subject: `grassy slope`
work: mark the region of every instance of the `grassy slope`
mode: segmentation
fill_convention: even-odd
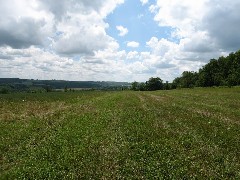
[[[0,95],[0,179],[26,178],[35,179],[74,179],[78,178],[109,179],[123,178],[128,179],[173,178],[187,178],[191,177],[206,178],[240,178],[240,88],[220,89],[202,89],[147,92],[86,92],[64,93],[22,94]]]

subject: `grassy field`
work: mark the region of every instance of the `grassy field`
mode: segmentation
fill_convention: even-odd
[[[240,179],[240,88],[208,88],[204,89],[187,89],[167,91],[145,92],[134,92],[130,91],[116,92],[68,92],[29,94],[14,94],[0,95],[0,179],[114,179],[187,179],[191,178],[204,179]]]

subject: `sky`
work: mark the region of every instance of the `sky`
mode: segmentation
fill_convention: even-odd
[[[131,82],[135,81],[144,82],[151,77],[159,77],[164,81],[171,81],[181,75],[183,71],[197,71],[211,59],[227,55],[240,49],[240,21],[239,0],[155,0],[37,0],[0,0],[0,78],[54,79],[63,80],[96,81],[118,81]]]

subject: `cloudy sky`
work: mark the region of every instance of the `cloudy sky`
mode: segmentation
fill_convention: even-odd
[[[113,81],[145,81],[150,77],[159,77],[165,81],[171,81],[185,71],[196,71],[212,58],[217,58],[240,49],[240,19],[240,0],[140,0],[6,0],[0,0],[0,78],[11,77],[38,79],[88,80]]]

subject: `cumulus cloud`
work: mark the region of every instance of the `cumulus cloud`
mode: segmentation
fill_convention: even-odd
[[[56,79],[79,80],[104,80],[108,81],[113,80],[122,80],[131,79],[127,77],[131,74],[126,68],[124,61],[126,55],[125,51],[100,51],[96,52],[94,56],[83,56],[78,60],[74,60],[73,58],[63,57],[53,52],[46,51],[36,47],[32,47],[25,49],[20,50],[9,47],[5,48],[3,46],[0,50],[0,54],[8,53],[7,61],[5,56],[4,59],[0,56],[0,77],[17,77],[24,78],[47,79]]]
[[[30,78],[34,77],[37,78],[50,79],[54,78],[58,79],[63,75],[60,73],[64,72],[65,68],[70,68],[73,64],[73,60],[72,60],[68,58],[61,57],[53,53],[51,53],[35,47],[31,47],[27,49],[17,50],[19,49],[13,49],[10,47],[6,47],[8,48],[2,48],[1,47],[0,52],[4,51],[6,53],[11,57],[11,60],[7,61],[1,61],[1,57],[0,59],[2,65],[4,65],[0,67],[1,71],[0,76],[3,77],[9,77],[9,73],[11,78],[12,77]],[[7,71],[2,71],[2,69],[6,70]],[[58,78],[56,77],[59,76]]]
[[[44,44],[45,36],[44,30],[42,30],[42,28],[45,24],[45,22],[43,21],[34,21],[33,19],[29,18],[22,18],[17,21],[13,21],[10,23],[3,25],[0,29],[0,46],[8,45],[14,48],[19,48],[17,49],[30,47],[32,45],[42,45]]]
[[[1,9],[0,16],[0,46],[10,46],[14,48],[26,48],[32,45],[44,45],[45,41],[46,41],[48,36],[51,36],[53,29],[53,19],[52,15],[47,13],[44,11],[40,11],[37,9],[38,3],[34,1],[30,2],[26,0],[21,1],[13,0],[7,1],[1,1],[0,4]]]
[[[137,59],[138,61],[139,57],[139,53],[136,51],[130,51],[127,55],[127,59],[132,59],[130,60],[134,59]]]
[[[104,18],[110,13],[120,4],[124,3],[124,0],[107,0],[103,1],[95,0],[88,1],[90,0],[80,0],[82,1],[76,0],[70,0],[72,1],[66,0],[60,0],[62,1],[54,0],[49,1],[47,0],[42,0],[38,2],[42,5],[40,7],[45,10],[46,9],[52,13],[54,14],[56,19],[60,19],[65,16],[70,12],[74,13],[75,14],[89,14],[93,12],[93,11],[98,13],[102,18]]]
[[[172,42],[164,38],[160,39],[156,38],[158,37],[153,37],[145,44],[150,48],[151,52],[149,53],[142,53],[143,58],[147,62],[148,66],[155,68],[156,74],[159,74],[159,76],[166,80],[173,80],[173,77],[179,76],[183,71],[196,71],[204,65],[207,61],[213,57],[217,57],[224,54],[217,52],[213,53],[212,51],[205,50],[200,56],[198,50],[197,53],[193,47],[186,47],[187,42],[184,42],[188,39],[184,39],[179,42],[180,43]]]
[[[131,42],[127,42],[127,46],[130,47],[135,48],[139,47],[139,43],[134,41],[129,41]]]
[[[124,0],[120,0],[114,1],[115,0],[99,1],[95,0],[91,1],[79,1],[75,0],[71,1],[64,0],[60,1],[54,0],[49,2],[45,0],[42,1],[38,0],[33,1],[25,0],[20,1],[14,0],[10,0],[6,2],[0,2],[1,11],[0,14],[0,46],[9,46],[20,49],[23,48],[27,48],[33,45],[45,48],[51,48],[61,54],[71,55],[80,54],[93,54],[95,51],[107,48],[113,44],[117,44],[114,39],[107,35],[106,28],[108,28],[108,24],[104,22],[104,18],[116,8],[116,6],[124,2]]]
[[[240,36],[238,32],[240,28],[240,12],[238,9],[240,2],[223,0],[222,1],[212,0],[193,1],[191,0],[177,0],[171,1],[161,0],[157,0],[149,7],[149,11],[154,14],[154,21],[161,27],[168,27],[170,32],[168,37],[161,38],[160,34],[155,34],[156,37],[150,37],[146,43],[146,48],[143,52],[139,51],[128,51],[120,48],[120,43],[106,32],[110,25],[106,22],[106,18],[116,7],[124,2],[124,0],[108,0],[104,1],[94,0],[70,0],[53,0],[49,1],[45,0],[36,0],[32,1],[26,0],[10,0],[8,1],[0,1],[0,77],[13,77],[47,79],[92,80],[140,81],[144,81],[153,76],[158,76],[165,80],[172,80],[184,71],[196,71],[212,58],[216,58],[220,56],[236,50],[240,47]],[[126,36],[128,29],[122,26],[116,26],[119,32],[119,36]],[[138,48],[140,43],[134,41],[126,42],[127,47]],[[141,0],[142,5],[148,4],[148,0]]]
[[[75,1],[71,2],[67,1],[70,6],[64,11],[66,15],[62,17],[62,19],[56,26],[57,30],[62,33],[61,34],[53,38],[53,48],[59,53],[68,55],[75,54],[92,54],[96,51],[106,49],[110,47],[119,47],[116,41],[106,33],[106,29],[108,28],[108,24],[104,22],[104,18],[119,4],[125,2],[122,0],[115,1],[109,0],[103,4],[103,1]]]
[[[119,32],[118,36],[119,35],[120,36],[124,36],[128,33],[128,29],[122,26],[116,26],[116,28]]]
[[[220,2],[216,0],[212,1],[208,0],[199,1],[183,0],[167,1],[161,0],[157,0],[155,4],[153,4],[149,7],[149,11],[154,14],[155,14],[154,19],[160,27],[171,27],[171,36],[168,38],[164,38],[158,39],[157,37],[153,37],[145,44],[150,48],[151,52],[149,59],[151,66],[157,68],[156,74],[160,73],[162,78],[173,79],[170,77],[178,76],[184,71],[196,71],[200,68],[212,58],[216,58],[220,56],[225,55],[232,51],[236,51],[240,46],[240,39],[238,31],[240,22],[240,13],[238,9],[239,2],[235,1],[230,2],[225,0]],[[167,69],[163,70],[165,66]]]
[[[224,49],[230,51],[235,51],[239,49],[240,45],[240,36],[239,32],[240,26],[240,13],[239,11],[240,1],[229,1],[225,0],[219,1],[213,0],[206,3],[206,7],[207,11],[205,16],[204,16],[201,24],[201,28],[206,31],[211,38],[216,44],[219,48]]]
[[[235,51],[240,45],[240,36],[238,32],[237,32],[240,27],[240,14],[238,9],[240,2],[236,1],[232,1],[230,2],[226,0],[221,1],[213,0],[214,1],[207,0],[197,1],[185,0],[167,1],[161,0],[157,0],[156,4],[150,6],[150,11],[155,14],[154,20],[161,26],[166,26],[171,27],[175,30],[172,33],[172,37],[182,40],[183,46],[184,46],[183,50],[202,53],[211,51],[214,52],[221,50]]]
[[[148,0],[141,0],[139,1],[143,4],[141,5],[144,5],[148,3]]]
[[[171,52],[171,53],[175,51],[176,52],[177,45],[174,43],[167,40],[163,38],[160,40],[157,39],[159,38],[153,37],[145,44],[150,47],[153,53],[153,54],[158,55],[162,57],[164,57],[166,54]]]
[[[186,0],[180,1],[182,0],[171,1],[157,0],[157,3],[150,8],[150,10],[154,12],[154,11],[158,12],[155,15],[154,20],[158,22],[159,26],[169,26],[173,28],[176,28],[177,31],[175,31],[176,35],[180,37],[184,37],[189,35],[189,31],[191,33],[196,30],[196,29],[201,21],[201,20],[205,14],[206,9],[205,7],[205,3],[209,0],[196,1]]]
[[[118,47],[118,45],[116,41],[111,37],[107,35],[105,30],[107,26],[101,19],[97,19],[97,15],[93,13],[87,16],[85,15],[80,15],[75,18],[74,17],[70,20],[65,20],[61,22],[62,23],[58,25],[58,29],[61,34],[57,36],[53,39],[53,48],[58,52],[62,54],[72,55],[73,54],[93,54],[95,50],[96,51],[105,49],[111,47]],[[92,22],[91,21],[97,21],[95,22],[90,23]],[[78,24],[81,23],[80,27]],[[94,24],[96,25],[92,25],[92,23]]]

